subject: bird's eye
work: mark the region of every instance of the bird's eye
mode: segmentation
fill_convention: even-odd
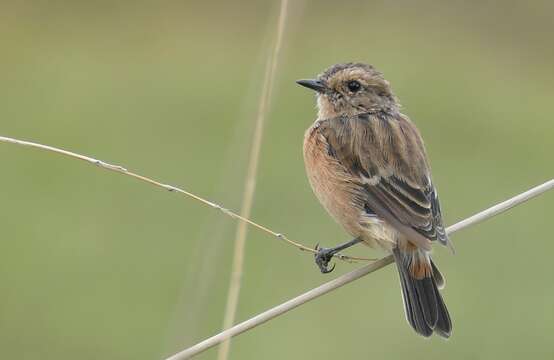
[[[347,84],[348,89],[352,92],[356,92],[360,90],[361,86],[361,85],[358,81],[354,80],[350,81]]]

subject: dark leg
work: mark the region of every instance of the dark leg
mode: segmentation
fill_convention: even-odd
[[[328,273],[333,271],[335,267],[334,264],[332,268],[328,268],[328,264],[334,255],[341,251],[346,249],[362,241],[360,240],[362,239],[356,238],[352,240],[332,248],[321,248],[318,243],[315,248],[318,252],[314,255],[315,261],[319,268],[322,273]]]

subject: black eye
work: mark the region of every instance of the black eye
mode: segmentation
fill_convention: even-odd
[[[347,84],[348,89],[352,92],[356,92],[360,90],[361,86],[361,85],[358,81],[352,80],[353,81],[349,81]]]

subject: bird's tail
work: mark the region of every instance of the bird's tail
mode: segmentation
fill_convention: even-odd
[[[417,249],[411,250],[407,250],[395,248],[393,253],[397,266],[399,272],[406,317],[408,321],[417,333],[425,337],[431,336],[434,332],[438,335],[444,338],[448,338],[451,334],[452,326],[449,314],[445,304],[440,294],[439,289],[445,284],[442,276],[432,261],[427,253]]]

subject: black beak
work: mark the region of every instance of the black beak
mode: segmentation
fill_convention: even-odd
[[[325,92],[327,88],[326,87],[321,81],[312,79],[303,79],[301,80],[297,80],[296,83],[307,88],[314,90],[320,93]]]

